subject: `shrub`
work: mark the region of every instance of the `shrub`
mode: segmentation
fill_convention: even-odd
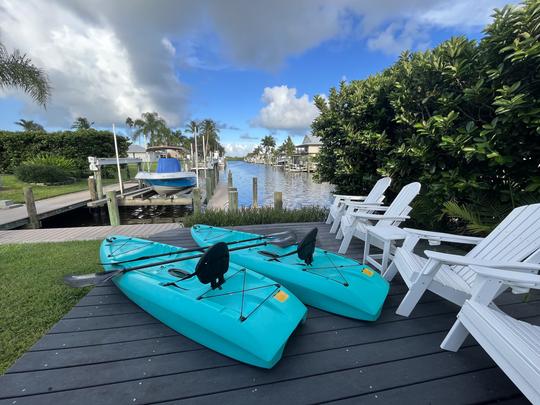
[[[111,157],[115,155],[114,141],[111,132],[92,129],[73,131],[63,131],[46,133],[34,132],[20,132],[0,131],[0,172],[12,174],[21,163],[38,155],[43,154],[62,156],[75,161],[77,168],[77,175],[81,176],[88,172],[88,156]],[[121,136],[117,136],[120,157],[127,157],[127,151],[129,143],[128,139]]]
[[[67,173],[73,175],[77,174],[77,165],[74,159],[67,158],[63,156],[61,156],[50,154],[44,153],[36,156],[25,161],[24,164],[36,165],[41,166],[54,166],[63,169]]]
[[[64,182],[70,179],[70,173],[65,170],[64,168],[52,165],[29,163],[23,163],[16,169],[16,176],[22,181],[32,183],[55,183]]]
[[[315,102],[321,113],[312,124],[313,133],[321,138],[323,145],[319,156],[318,179],[336,184],[339,193],[365,194],[379,177],[387,174],[393,178],[392,189],[394,193],[410,181],[420,181],[423,185],[422,194],[416,199],[412,217],[422,226],[453,226],[448,216],[473,225],[480,232],[498,219],[501,211],[505,212],[523,202],[540,200],[538,172],[540,165],[540,72],[540,53],[538,43],[540,36],[540,1],[528,0],[520,6],[495,10],[493,22],[485,28],[485,37],[479,42],[460,37],[453,38],[426,52],[404,52],[396,63],[379,74],[346,83],[330,90],[328,100],[318,97]],[[468,214],[463,210],[456,207],[467,207]]]
[[[185,227],[190,227],[196,224],[203,224],[215,226],[232,226],[279,223],[308,222],[319,222],[325,220],[328,214],[326,209],[319,207],[306,207],[291,210],[285,209],[276,209],[272,207],[263,207],[259,208],[242,208],[237,211],[209,210],[188,216],[182,220]]]

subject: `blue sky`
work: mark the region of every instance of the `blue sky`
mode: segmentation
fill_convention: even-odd
[[[137,117],[144,111],[158,111],[174,127],[183,128],[188,119],[212,118],[220,123],[222,140],[231,155],[241,155],[250,151],[263,135],[273,133],[280,143],[290,133],[298,143],[317,113],[312,101],[314,94],[325,94],[341,80],[361,79],[390,65],[404,49],[418,50],[435,45],[454,34],[480,39],[482,27],[490,20],[491,9],[504,5],[508,1],[490,0],[380,0],[376,2],[356,0],[339,0],[332,2],[309,0],[263,2],[243,0],[217,1],[161,1],[159,9],[148,2],[110,1],[101,0],[85,1],[0,0],[0,38],[8,49],[20,48],[47,72],[53,87],[53,96],[46,110],[41,109],[18,91],[6,90],[0,94],[0,124],[2,129],[18,129],[13,123],[20,118],[33,119],[50,129],[68,128],[76,116],[86,116],[99,127],[108,128],[111,123],[122,124],[127,116]]]

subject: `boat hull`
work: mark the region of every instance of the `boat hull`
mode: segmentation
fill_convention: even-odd
[[[295,250],[296,246],[285,248],[269,245],[231,252],[231,261],[273,279],[286,287],[304,303],[323,310],[351,318],[369,321],[375,321],[379,317],[389,290],[389,283],[381,277],[379,273],[352,259],[316,248],[312,265],[308,266],[298,258],[296,254],[282,258],[277,261],[259,253],[264,250],[279,254],[284,254]],[[198,245],[205,246],[222,241],[227,242],[253,238],[259,235],[221,228],[211,227],[204,225],[195,225],[191,231],[192,236]],[[255,243],[247,242],[234,245],[235,247]]]
[[[161,195],[170,195],[182,192],[187,192],[196,186],[196,175],[191,172],[161,173],[157,173],[139,172],[135,178],[144,182],[148,186]]]
[[[232,264],[225,276],[226,281],[222,286],[222,290],[211,290],[208,285],[201,284],[196,277],[182,281],[170,272],[174,269],[180,269],[187,272],[194,272],[198,259],[185,261],[128,272],[114,277],[113,281],[126,296],[148,313],[179,333],[217,352],[245,363],[264,368],[271,368],[278,362],[288,339],[298,324],[305,320],[306,308],[291,292],[267,278]],[[100,250],[101,261],[105,263],[153,254],[173,251],[180,248],[141,239],[116,236],[105,239]],[[257,289],[246,292],[242,303],[241,294],[233,294],[244,287]],[[118,269],[117,265],[104,266],[106,271]],[[174,280],[178,286],[163,286]],[[149,259],[135,262],[137,265],[147,263]],[[177,254],[166,258],[178,258],[183,256]],[[193,251],[184,255],[193,255]],[[242,320],[242,313],[247,319]],[[118,246],[123,247],[119,253]],[[286,300],[280,301],[286,295]]]

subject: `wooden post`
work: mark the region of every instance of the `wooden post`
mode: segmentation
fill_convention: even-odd
[[[230,169],[228,172],[228,188],[232,188],[233,186],[233,182],[232,173]]]
[[[278,191],[277,191],[275,192],[274,193],[274,208],[277,209],[283,209],[282,192]]]
[[[257,208],[258,206],[258,186],[257,181],[258,181],[257,177],[253,177],[252,180],[252,206],[253,208]]]
[[[41,224],[38,217],[33,192],[31,187],[24,187],[23,190],[25,201],[27,211],[29,219],[29,224],[32,229],[37,229],[41,227]]]
[[[206,180],[206,202],[207,204],[210,200],[212,196],[212,178],[209,176],[207,176],[205,180]]]
[[[126,170],[126,180],[130,180],[131,179],[131,175],[129,165],[129,163],[127,163],[125,164]]]
[[[200,189],[198,188],[194,188],[192,191],[192,198],[193,212],[196,213],[200,213],[201,211],[201,200]]]
[[[101,167],[98,167],[98,170],[94,172],[94,176],[96,184],[97,195],[98,199],[102,199],[104,196],[103,190],[102,179]]]
[[[119,226],[120,224],[120,217],[119,213],[118,204],[115,191],[108,191],[106,194],[107,198],[107,202],[109,218],[111,227],[112,226]]]
[[[212,169],[208,169],[208,174],[207,178],[211,181],[209,181],[210,187],[210,195],[211,197],[214,193],[215,187],[214,179],[215,181],[214,170]]]
[[[229,210],[232,211],[237,211],[238,209],[238,192],[236,188],[229,188]]]
[[[98,199],[97,197],[96,182],[94,176],[89,176],[88,179],[88,186],[90,194],[91,199],[92,201],[96,201]]]
[[[139,179],[137,180],[138,182],[138,188],[141,189],[143,188],[143,181]],[[142,171],[142,162],[138,163],[137,164],[137,171],[140,172]]]

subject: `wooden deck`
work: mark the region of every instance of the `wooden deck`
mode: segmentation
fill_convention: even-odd
[[[86,206],[91,199],[88,189],[80,192],[71,193],[36,201],[36,208],[39,219],[43,219],[65,212],[82,207]],[[14,229],[26,225],[29,221],[25,204],[15,208],[0,210],[0,230],[5,230]],[[104,192],[115,190],[119,190],[119,184],[104,186]],[[123,186],[127,190],[134,187],[138,184],[126,182]]]
[[[409,319],[396,315],[395,310],[407,288],[397,281],[392,287],[380,319],[374,323],[355,321],[310,308],[308,321],[297,330],[290,340],[282,359],[273,370],[263,370],[245,365],[209,350],[179,335],[142,311],[128,300],[112,285],[96,287],[0,378],[0,404],[133,404],[150,403],[273,404],[337,402],[341,403],[416,404],[452,404],[501,402],[508,404],[527,403],[515,386],[471,338],[457,354],[443,351],[438,347],[455,319],[457,307],[429,293],[424,297]],[[512,315],[534,323],[540,323],[540,297],[536,296],[524,303],[522,296],[504,294],[499,301],[500,308]],[[194,246],[187,228],[154,235],[153,239],[186,247]],[[305,232],[315,224],[243,226],[245,230],[266,233],[286,228]],[[319,246],[336,251],[339,243],[328,234],[328,225],[316,224],[319,228]],[[349,252],[357,259],[361,253],[361,244],[354,241]]]

